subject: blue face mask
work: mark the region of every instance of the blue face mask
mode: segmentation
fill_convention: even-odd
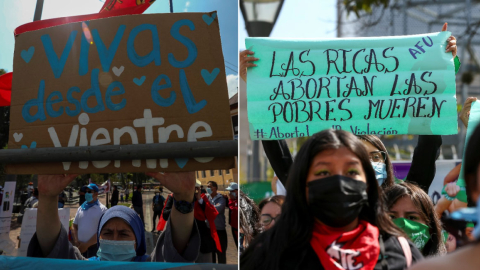
[[[377,162],[371,162],[372,166],[375,171],[376,178],[380,186],[382,185],[387,177],[386,165],[385,163]]]
[[[234,192],[230,192],[230,193],[234,199],[235,197],[236,199],[236,193]]]
[[[93,194],[91,193],[86,193],[85,195],[85,199],[87,202],[91,202],[93,199]]]
[[[136,241],[119,241],[107,240],[99,239],[100,245],[98,250],[97,255],[101,261],[130,261],[136,256],[136,252],[134,246]]]
[[[207,186],[206,191],[208,194],[211,194],[212,192],[211,188],[208,188]]]

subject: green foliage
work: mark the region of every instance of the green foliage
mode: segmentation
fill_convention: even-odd
[[[372,13],[372,7],[377,6],[382,6],[382,5],[386,8],[389,4],[389,0],[343,0],[343,5],[344,3],[348,16],[350,12],[354,12],[358,18],[360,17],[359,12],[363,10],[364,11],[368,13]]]

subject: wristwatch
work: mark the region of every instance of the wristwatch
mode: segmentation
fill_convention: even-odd
[[[180,213],[185,214],[191,213],[194,209],[194,201],[190,202],[186,201],[177,201],[173,196],[174,201],[174,205],[175,207]]]

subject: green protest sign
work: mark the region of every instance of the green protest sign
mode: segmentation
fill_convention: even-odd
[[[454,61],[451,53],[445,53],[448,38],[452,33],[444,32],[419,35],[366,38],[331,39],[327,40],[283,40],[267,38],[246,38],[246,47],[254,51],[258,67],[248,68],[247,95],[249,125],[252,140],[272,140],[308,136],[328,128],[341,129],[357,134],[395,135],[402,134],[431,134],[448,135],[457,133],[457,110]]]

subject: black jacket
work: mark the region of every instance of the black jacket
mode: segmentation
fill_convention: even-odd
[[[302,248],[298,248],[294,250],[288,250],[287,255],[274,254],[268,251],[260,244],[256,246],[254,251],[255,253],[259,252],[265,255],[261,257],[272,256],[281,256],[279,267],[280,270],[285,270],[324,269],[317,255],[309,243],[307,243]],[[405,256],[403,251],[397,238],[392,236],[385,236],[382,241],[379,239],[381,246],[383,241],[384,252],[382,255],[382,246],[381,251],[377,264],[374,269],[377,270],[402,270],[407,268]],[[412,264],[424,258],[423,256],[417,248],[409,241],[410,248],[412,253]],[[259,269],[261,268],[248,268],[241,265],[241,270]],[[240,261],[240,265],[249,258],[242,257]],[[386,265],[384,269],[382,265],[382,262]]]

